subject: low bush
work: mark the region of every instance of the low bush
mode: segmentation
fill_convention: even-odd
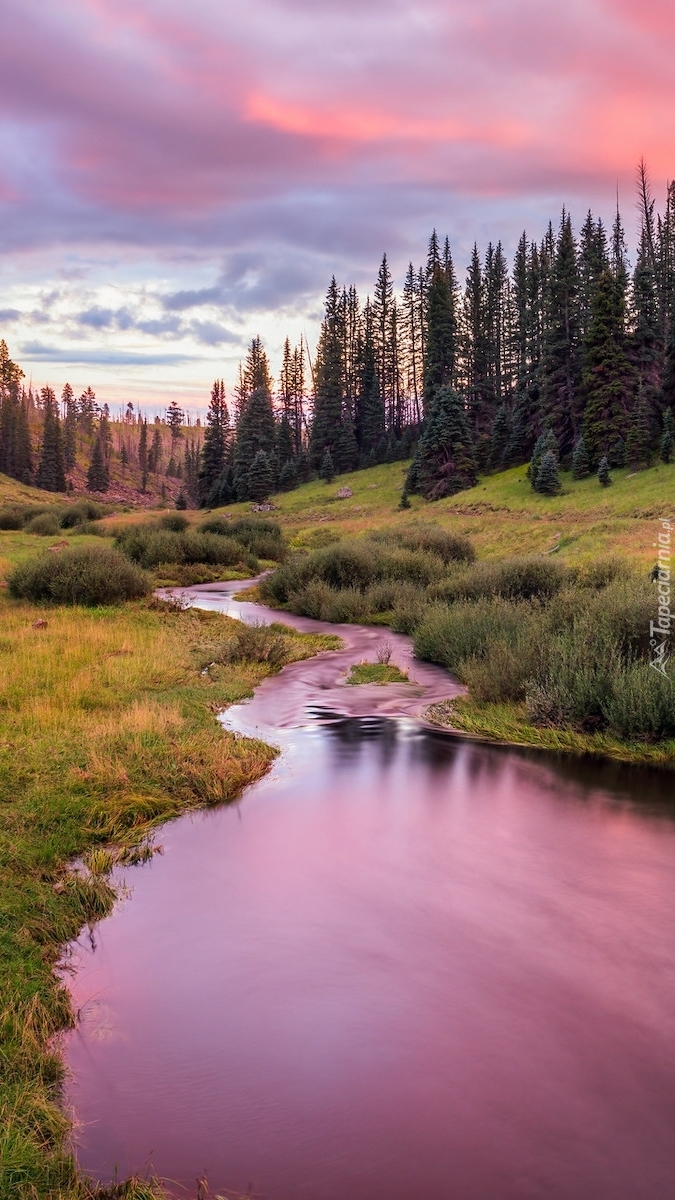
[[[458,603],[449,608],[440,604],[429,606],[414,636],[414,649],[417,657],[440,664],[455,672],[465,660],[486,657],[494,643],[501,642],[513,648],[518,648],[526,628],[528,639],[539,632],[534,619],[535,615],[531,605],[510,603],[501,598],[482,598],[475,602]]]
[[[8,586],[11,597],[40,602],[90,606],[112,604],[146,595],[151,590],[147,575],[113,548],[81,546],[39,556],[17,566],[9,576]]]
[[[202,564],[234,567],[239,564],[255,573],[258,565],[256,559],[238,540],[198,530],[194,531],[179,532],[153,525],[138,525],[121,531],[116,538],[116,546],[130,559],[146,569],[152,569],[164,564]]]
[[[59,516],[61,529],[68,529],[99,521],[105,514],[105,507],[90,499],[82,499],[60,510]]]
[[[257,557],[278,562],[283,561],[286,555],[286,545],[281,527],[277,521],[250,517],[243,517],[229,522],[228,535],[238,541]],[[201,526],[207,531],[208,521]]]
[[[594,560],[577,568],[574,574],[574,582],[580,587],[600,590],[619,580],[628,580],[631,576],[631,572],[627,562],[615,556],[609,556]]]
[[[645,662],[636,662],[628,665],[613,679],[611,691],[603,706],[603,713],[611,730],[619,736],[628,740],[659,740],[675,737],[675,679],[662,675]]]
[[[476,557],[475,549],[469,539],[433,525],[413,525],[393,531],[383,530],[371,534],[372,541],[388,544],[394,543],[406,549],[415,551],[420,550],[431,553],[446,564],[453,562],[472,563]]]
[[[515,557],[499,561],[478,563],[445,579],[430,592],[431,597],[449,603],[461,600],[476,600],[482,597],[500,597],[511,600],[548,599],[562,589],[569,579],[569,572],[563,564],[550,557]]]
[[[57,514],[54,512],[46,512],[30,519],[24,527],[26,532],[42,536],[54,536],[58,534],[61,528]]]
[[[160,528],[179,533],[186,531],[189,527],[190,522],[180,511],[166,513],[161,516],[158,523]]]
[[[272,666],[281,666],[287,660],[287,648],[284,634],[278,625],[254,624],[250,625],[242,624],[229,640],[220,644],[214,654],[214,661],[222,663],[244,661],[268,664]]]
[[[0,509],[0,531],[17,531],[23,528],[25,517],[23,510],[17,506],[5,506]]]
[[[0,530],[7,531],[14,531],[22,529],[34,518],[47,513],[58,513],[62,511],[53,505],[35,505],[14,503],[0,508]]]
[[[590,730],[606,725],[605,707],[612,694],[613,682],[623,669],[620,646],[607,630],[589,625],[588,621],[580,621],[551,640],[527,689],[527,703],[529,718],[536,724],[575,727]]]

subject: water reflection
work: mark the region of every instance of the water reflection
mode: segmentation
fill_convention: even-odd
[[[82,1164],[98,1177],[129,1173],[149,1162],[193,1196],[195,1176],[206,1174],[214,1191],[249,1186],[270,1200],[340,1200],[370,1196],[399,1200],[660,1200],[675,1192],[675,909],[675,829],[670,775],[619,766],[476,745],[427,730],[411,717],[413,701],[400,690],[396,717],[345,714],[358,689],[332,687],[329,660],[300,664],[262,686],[254,702],[230,715],[244,730],[283,722],[286,751],[277,768],[234,808],[195,814],[163,829],[164,855],[124,873],[134,896],[99,927],[96,952],[83,940],[72,990],[85,1019],[67,1044]],[[348,634],[360,646],[374,635],[356,628]],[[427,669],[428,687],[439,687],[438,673]],[[382,688],[382,710],[392,704]]]

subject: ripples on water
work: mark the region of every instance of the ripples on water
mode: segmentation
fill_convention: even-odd
[[[195,1177],[206,1173],[212,1188],[254,1189],[270,1200],[535,1200],[660,1200],[675,1194],[675,834],[671,775],[565,758],[559,760],[459,742],[425,729],[411,717],[344,717],[314,698],[284,735],[285,752],[272,775],[248,791],[239,806],[189,816],[163,829],[164,855],[123,873],[134,894],[97,928],[94,952],[84,938],[75,950],[78,971],[71,985],[84,1019],[67,1044],[82,1166],[99,1177],[122,1175],[149,1165],[195,1194]],[[237,711],[267,721],[285,680],[280,676],[257,704]],[[311,681],[311,664],[300,664],[291,678]]]

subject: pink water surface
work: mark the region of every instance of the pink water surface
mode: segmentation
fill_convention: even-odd
[[[350,627],[346,652],[295,665],[265,683],[252,703],[230,711],[226,722],[244,731],[277,729],[283,753],[272,774],[247,792],[238,806],[191,815],[162,829],[163,855],[123,873],[132,896],[74,949],[71,986],[82,1020],[68,1040],[69,1098],[79,1122],[78,1153],[83,1168],[106,1179],[151,1167],[194,1197],[196,1177],[206,1175],[213,1193],[231,1188],[278,1200],[655,1200],[675,1195],[675,838],[671,776],[471,745],[431,731],[417,720],[424,702],[454,686],[440,669],[412,663],[416,683],[391,690],[345,688],[344,667],[360,646],[373,649],[383,632]],[[230,605],[226,592],[211,588],[198,603]],[[410,666],[408,639],[395,639],[395,661]],[[247,606],[248,619],[268,615]]]

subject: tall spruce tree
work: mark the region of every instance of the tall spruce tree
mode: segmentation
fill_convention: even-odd
[[[56,399],[53,389],[46,387],[41,390],[41,397],[44,420],[41,453],[36,478],[36,486],[45,490],[55,492],[63,492],[67,491],[64,462],[62,438]]]
[[[631,401],[630,388],[631,373],[626,348],[624,311],[621,291],[613,272],[607,267],[598,278],[591,306],[590,320],[584,346],[583,374],[582,378],[585,407],[583,426],[584,441],[591,463],[595,468],[601,457],[608,454],[610,445],[626,435]]]
[[[343,407],[342,356],[339,323],[339,292],[336,281],[333,276],[326,296],[325,313],[316,354],[314,400],[309,448],[310,464],[316,468],[320,467],[327,449],[335,447],[342,423]]]
[[[425,417],[431,413],[436,395],[440,389],[450,386],[454,375],[456,351],[456,321],[452,297],[445,272],[438,262],[432,270],[427,297],[427,330],[424,369],[423,403]]]
[[[206,505],[212,489],[220,477],[226,464],[227,443],[230,430],[229,413],[225,396],[225,387],[223,379],[214,381],[211,393],[211,397],[206,419],[206,429],[201,456],[201,463],[198,479],[198,501],[201,507]]]
[[[544,420],[550,423],[558,440],[560,455],[564,456],[570,452],[579,432],[580,420],[578,401],[580,386],[580,358],[578,297],[579,289],[576,249],[570,215],[563,211],[548,287],[546,329],[544,336],[544,387],[543,394]]]
[[[405,488],[406,492],[419,492],[428,499],[435,500],[473,486],[477,480],[476,467],[472,434],[461,396],[450,387],[442,387],[437,392],[418,444],[417,451],[410,468]]]
[[[246,488],[248,497],[259,503],[266,501],[274,488],[274,472],[268,456],[263,449],[257,451],[248,472]]]
[[[573,479],[579,481],[589,476],[590,472],[590,463],[584,439],[581,435],[575,446],[572,458],[572,475]]]
[[[675,440],[675,423],[673,419],[673,411],[669,406],[664,413],[663,424],[663,431],[660,446],[660,460],[666,464],[671,462]]]
[[[277,471],[276,448],[276,428],[270,393],[266,388],[258,387],[249,396],[237,424],[234,458],[234,472],[238,499],[248,499],[248,474],[257,454],[262,451],[266,456],[274,477]]]
[[[147,489],[148,475],[148,441],[147,436],[148,432],[147,419],[144,419],[140,426],[138,450],[138,458],[141,475],[141,491],[144,495]]]
[[[74,468],[76,460],[76,436],[77,414],[77,404],[72,386],[68,382],[63,386],[61,398],[63,418],[62,430],[63,435],[64,470],[69,471]]]
[[[104,447],[103,440],[99,431],[94,441],[87,477],[87,486],[89,491],[98,492],[107,492],[109,485],[109,476]]]
[[[644,392],[641,388],[634,406],[631,423],[626,442],[626,459],[628,466],[634,469],[643,469],[651,466],[652,456],[652,435],[650,423],[650,408]]]

